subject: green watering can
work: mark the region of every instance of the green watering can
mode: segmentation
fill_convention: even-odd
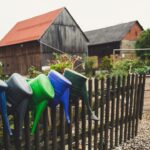
[[[51,101],[54,98],[55,94],[54,95],[54,90],[47,76],[43,74],[38,75],[36,78],[29,80],[28,81],[29,85],[31,86],[33,92],[32,99],[33,100],[30,100],[29,106],[33,113],[35,117],[35,120],[34,120],[31,132],[31,134],[34,134],[38,123],[42,114],[42,113],[45,109],[50,99]]]
[[[72,84],[71,90],[70,94],[71,92],[71,99],[74,100],[80,97],[84,100],[89,112],[91,115],[91,119],[94,120],[98,121],[98,119],[92,111],[91,107],[90,107],[88,98],[88,94],[87,90],[86,85],[87,78],[81,74],[75,71],[71,70],[67,68],[66,68],[64,72],[64,76],[69,80],[70,80]]]

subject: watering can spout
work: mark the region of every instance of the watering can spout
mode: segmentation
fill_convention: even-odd
[[[12,135],[12,131],[11,131],[9,122],[7,112],[6,101],[5,92],[1,92],[0,95],[1,95],[0,98],[0,110],[2,114],[3,124],[4,122],[4,128],[6,132],[10,135]]]
[[[84,100],[89,112],[91,116],[90,115],[91,120],[99,121],[97,120],[99,120],[97,116],[93,113],[89,103],[88,97],[88,93],[86,87],[86,83],[83,87],[82,92],[83,100]]]
[[[7,113],[6,95],[5,92],[8,87],[8,86],[4,81],[0,80],[0,111],[2,115],[3,122],[4,128],[7,133],[7,134],[12,135],[12,132],[10,128],[9,121]]]
[[[17,110],[18,118],[18,134],[20,140],[22,137],[22,128],[24,121],[25,116],[28,104],[28,100],[26,99],[24,99],[18,106],[16,109]]]
[[[37,126],[41,116],[46,107],[48,103],[48,101],[42,101],[42,102],[35,106],[35,111],[34,109],[35,112],[34,113],[35,117],[33,118],[35,118],[33,124],[31,131],[32,136],[35,132],[36,130],[36,128]]]
[[[99,121],[98,117],[92,112],[91,115],[91,120]]]
[[[69,107],[69,87],[64,93],[62,97],[61,97],[64,109],[66,118],[68,124],[70,124],[69,109],[68,111]],[[66,99],[67,99],[67,100],[66,101]]]

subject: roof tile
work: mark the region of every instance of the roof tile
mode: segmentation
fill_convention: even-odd
[[[60,8],[60,9],[55,10],[42,15],[31,18],[17,23],[7,34],[0,42],[0,47],[5,46],[17,44],[26,42],[30,41],[39,40],[40,38],[44,33],[47,29],[53,22],[60,13],[64,8]]]

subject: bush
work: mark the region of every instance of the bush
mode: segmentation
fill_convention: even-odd
[[[147,62],[145,62],[139,59],[132,60],[128,59],[123,59],[125,60],[120,60],[116,62],[113,64],[112,65],[111,71],[110,69],[109,71],[105,69],[106,70],[100,70],[100,71],[97,75],[98,79],[99,78],[105,77],[109,75],[110,76],[125,76],[129,74],[130,73],[134,73],[139,74],[148,73],[150,72],[150,68],[149,61]]]
[[[102,61],[100,65],[100,69],[102,70],[106,70],[110,71],[111,70],[113,65],[112,64],[112,59],[107,56],[106,56],[102,58]]]
[[[28,70],[28,76],[29,78],[33,78],[42,73],[39,71],[38,70],[35,66],[31,66]]]
[[[50,69],[52,69],[58,71],[58,72],[63,73],[65,68],[69,68],[75,70],[80,66],[82,65],[82,60],[81,62],[82,58],[81,57],[76,55],[70,56],[66,54],[59,54],[53,53],[53,61],[48,65],[50,65]]]
[[[148,73],[150,69],[150,66],[147,66],[145,62],[141,60],[137,59],[133,60],[125,59],[126,60],[121,60],[116,62],[113,66],[112,73],[110,74],[119,75],[127,75],[129,73],[135,73],[139,74],[144,73]]]
[[[85,62],[85,75],[89,77],[91,77],[93,74],[95,67],[95,63],[97,62],[93,59],[89,57],[88,57]]]

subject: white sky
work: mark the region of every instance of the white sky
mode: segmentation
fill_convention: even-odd
[[[0,39],[14,26],[16,22],[38,15],[42,14],[61,7],[66,7],[72,15],[83,31],[85,31],[100,28],[117,24],[134,20],[139,20],[139,21],[144,28],[145,29],[150,28],[150,0],[0,0]]]

